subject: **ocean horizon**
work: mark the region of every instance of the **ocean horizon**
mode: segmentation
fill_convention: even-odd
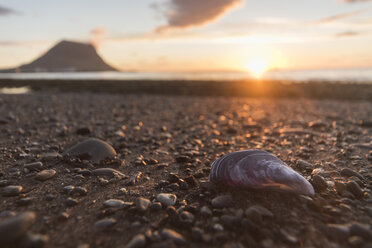
[[[248,72],[38,72],[34,73],[0,73],[0,79],[43,80],[129,80],[213,80],[217,81],[236,80],[243,80],[256,79],[253,75]],[[266,80],[286,80],[296,82],[317,81],[355,83],[372,83],[372,68],[364,68],[360,69],[329,69],[295,70],[277,70],[269,71],[263,74],[259,79]]]

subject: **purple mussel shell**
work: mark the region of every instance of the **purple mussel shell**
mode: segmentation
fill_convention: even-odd
[[[214,183],[227,185],[232,187],[255,188],[266,188],[281,189],[296,192],[303,195],[314,196],[314,190],[311,184],[303,177],[298,173],[292,169],[277,157],[265,151],[253,150],[244,150],[228,154],[218,159],[213,162],[209,177],[210,181]]]

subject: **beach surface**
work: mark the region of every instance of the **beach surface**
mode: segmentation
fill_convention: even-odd
[[[34,92],[22,95],[0,95],[0,191],[0,230],[20,233],[16,238],[3,240],[15,247],[38,242],[39,247],[162,247],[371,247],[372,193],[371,173],[372,149],[372,107],[370,86],[359,92],[357,97],[344,89],[344,98],[335,91],[317,95],[313,97],[281,94],[275,96],[248,98],[233,87],[233,98],[225,91],[173,94],[165,90],[162,95],[147,94],[151,87],[143,93],[128,90],[123,94],[115,94],[115,89],[101,84],[99,91],[93,86],[91,92],[81,92],[79,88],[60,83],[58,87],[31,86]],[[316,193],[314,198],[273,190],[237,189],[212,185],[208,178],[212,162],[223,154],[245,149],[258,149],[267,151],[277,156],[312,183]],[[64,157],[60,155],[72,146],[89,138],[98,138],[112,145],[118,155],[97,163],[81,158]],[[97,168],[112,168],[123,174],[102,174],[97,173]],[[158,197],[160,193],[170,193],[167,200],[177,199],[172,207]],[[18,215],[18,227],[6,222]],[[16,214],[31,212],[27,217]]]

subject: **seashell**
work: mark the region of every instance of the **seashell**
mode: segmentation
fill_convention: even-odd
[[[277,157],[265,151],[253,150],[245,150],[241,151],[235,152],[226,155],[218,159],[213,162],[209,177],[210,181],[214,183],[220,183],[231,187],[254,188],[267,188],[287,190],[310,196],[314,196],[314,190],[311,184],[303,177],[292,169]]]
[[[94,138],[90,138],[75,145],[70,148],[63,153],[62,154],[62,155],[66,156],[73,156],[91,160],[94,163],[98,163],[103,160],[107,158],[112,158],[116,156],[116,152],[114,148],[112,146],[105,142],[99,139]]]

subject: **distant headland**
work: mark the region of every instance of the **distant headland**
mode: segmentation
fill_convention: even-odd
[[[22,65],[16,68],[0,70],[0,72],[71,72],[108,71],[116,71],[118,70],[109,65],[100,57],[92,44],[69,41],[63,40],[58,43],[49,50],[46,53],[30,63]]]

